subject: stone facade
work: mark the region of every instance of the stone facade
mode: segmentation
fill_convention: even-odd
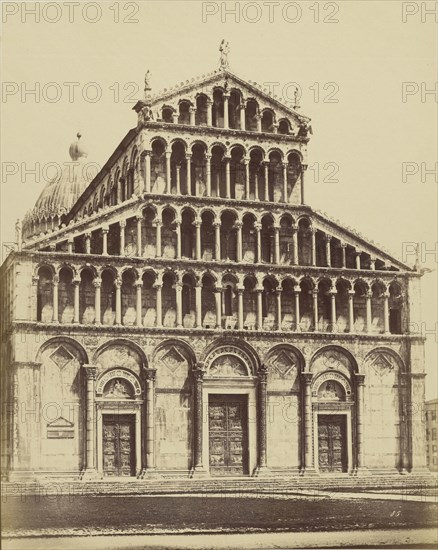
[[[71,209],[58,221],[30,212],[23,232],[17,227],[17,248],[2,265],[4,328],[2,401],[6,403],[2,471],[11,479],[42,477],[198,476],[355,474],[421,471],[425,466],[424,418],[412,413],[413,405],[424,402],[423,336],[414,331],[420,326],[420,273],[387,254],[358,234],[308,207],[304,200],[309,119],[231,73],[224,64],[219,71],[152,96],[148,77],[144,99],[137,103],[138,124],[125,138]]]
[[[438,423],[437,419],[438,413],[438,398],[425,402],[425,412],[426,434],[426,459],[428,467],[432,472],[438,472]]]

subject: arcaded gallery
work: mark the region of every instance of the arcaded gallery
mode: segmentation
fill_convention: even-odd
[[[356,232],[308,206],[305,199],[308,143],[311,137],[310,119],[302,114],[299,105],[284,105],[255,82],[246,82],[231,72],[225,55],[219,69],[153,94],[150,74],[146,73],[144,97],[135,104],[136,126],[127,133],[100,171],[90,177],[88,150],[80,136],[71,144],[65,170],[47,183],[34,207],[16,227],[16,245],[2,265],[3,304],[2,401],[5,405],[1,468],[7,480],[54,478],[77,479],[221,476],[373,475],[422,471],[425,467],[423,414],[411,415],[412,404],[424,401],[424,339],[418,332],[421,271],[398,260]]]

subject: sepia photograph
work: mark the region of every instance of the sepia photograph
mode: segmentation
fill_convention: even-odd
[[[437,44],[438,2],[390,0],[276,0],[232,1],[179,0],[6,2],[1,2],[1,223],[1,377],[1,547],[7,550],[55,550],[407,548],[430,549],[438,546],[438,214],[438,59]]]

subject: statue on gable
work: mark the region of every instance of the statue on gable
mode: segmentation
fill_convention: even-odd
[[[223,39],[220,45],[219,50],[221,54],[220,61],[220,68],[223,69],[228,69],[229,67],[228,54],[230,50],[230,48],[229,43],[224,40],[226,39]]]

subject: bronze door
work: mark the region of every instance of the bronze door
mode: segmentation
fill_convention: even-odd
[[[343,472],[347,471],[346,443],[346,419],[345,415],[318,415],[318,442],[319,470],[322,472]]]
[[[130,476],[134,475],[135,431],[134,416],[120,416],[116,417],[108,416],[104,416],[103,425],[103,467],[105,476]]]
[[[247,402],[245,396],[211,396],[209,403],[209,457],[210,471],[213,475],[228,476],[246,475],[248,471],[247,430]]]

